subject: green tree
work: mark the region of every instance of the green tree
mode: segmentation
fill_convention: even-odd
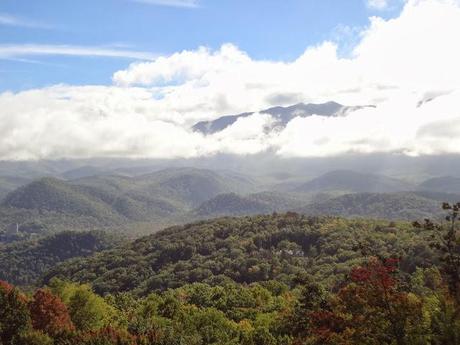
[[[54,343],[53,338],[52,338],[46,334],[41,331],[35,330],[30,330],[28,331],[23,333],[14,339],[13,344],[14,345],[54,345]]]
[[[88,284],[81,285],[73,283],[61,281],[56,279],[51,282],[50,285],[52,292],[57,293],[67,306],[73,323],[78,330],[83,331],[93,331],[108,326],[114,321],[116,314],[116,310],[111,306],[101,297],[95,294]]]
[[[17,289],[2,281],[0,281],[0,342],[4,345],[10,344],[13,339],[20,334],[30,328],[30,318],[25,296],[21,295]]]

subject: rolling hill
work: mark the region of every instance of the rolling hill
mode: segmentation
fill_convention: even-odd
[[[265,191],[246,195],[240,195],[233,193],[221,194],[203,203],[191,213],[198,218],[208,218],[220,216],[226,216],[249,215],[262,214],[276,212],[283,212],[296,209],[301,205],[305,203],[305,200],[294,197],[287,193]]]
[[[0,201],[3,200],[6,195],[16,189],[26,184],[31,181],[29,179],[20,177],[12,176],[0,176]]]
[[[422,231],[403,222],[392,226],[392,234],[387,231],[388,223],[374,220],[351,220],[323,217],[308,217],[292,213],[234,218],[221,218],[169,228],[149,236],[141,238],[116,249],[100,252],[88,257],[69,260],[48,271],[43,278],[44,284],[54,277],[80,282],[90,282],[98,293],[104,294],[109,292],[128,291],[143,295],[156,290],[179,287],[186,283],[203,282],[213,285],[220,284],[230,280],[240,283],[248,283],[269,280],[277,280],[293,286],[298,274],[311,274],[321,282],[330,282],[340,278],[363,259],[355,249],[358,242],[370,243],[374,252],[384,255],[396,253],[404,258],[400,265],[404,270],[413,271],[417,265],[422,267],[434,257]]]
[[[30,209],[35,209],[41,211],[53,211],[72,214],[99,217],[110,213],[110,209],[89,194],[81,190],[76,186],[71,185],[62,180],[54,178],[42,178],[24,186],[7,195],[2,204],[3,207],[32,210]]]
[[[9,193],[0,204],[0,231],[9,225],[17,223],[21,226],[26,223],[33,223],[52,232],[61,231],[66,229],[79,230],[105,228],[119,229],[120,227],[130,228],[133,223],[155,222],[159,228],[180,221],[181,217],[204,202],[220,194],[254,190],[254,183],[251,179],[225,172],[215,172],[203,169],[183,168],[171,168],[144,175],[132,177],[113,175],[103,175],[89,176],[69,181],[49,177],[36,180]]]
[[[195,207],[203,202],[220,194],[233,192],[236,193],[249,192],[255,188],[253,181],[248,178],[239,177],[223,172],[218,172],[204,169],[186,168],[171,168],[156,172],[152,174],[140,176],[135,181],[142,189],[151,193],[160,195],[170,200],[174,200],[186,207]]]
[[[460,194],[460,177],[444,176],[442,177],[438,177],[427,180],[418,185],[418,190],[439,192]]]
[[[309,215],[321,215],[340,216],[350,218],[372,218],[392,220],[403,220],[412,221],[417,219],[432,218],[437,218],[442,214],[439,206],[441,201],[434,199],[432,195],[427,195],[422,193],[410,192],[398,192],[394,193],[362,193],[346,194],[320,202],[314,203],[298,209],[297,211]],[[438,194],[438,198],[449,202],[448,196]]]
[[[329,172],[295,188],[295,191],[307,193],[332,192],[350,192],[360,193],[364,192],[381,193],[387,193],[401,191],[405,191],[415,189],[412,185],[403,181],[381,175],[361,173],[349,170],[338,170]]]
[[[244,215],[268,213],[272,211],[269,204],[246,197],[238,195],[234,193],[229,193],[227,194],[221,194],[201,204],[193,213],[198,217],[203,217],[207,218],[226,215]]]
[[[57,264],[71,258],[88,256],[96,252],[114,247],[120,241],[102,232],[61,232],[61,233],[47,237],[38,240],[34,240],[0,246],[0,280],[4,280],[17,285],[29,285],[34,284],[44,271],[53,267]]]

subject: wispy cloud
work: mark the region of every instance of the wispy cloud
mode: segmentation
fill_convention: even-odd
[[[388,0],[367,0],[367,6],[372,9],[379,10],[384,10],[388,8],[390,4],[389,5],[390,1]]]
[[[4,59],[21,58],[29,56],[51,55],[72,56],[105,57],[113,57],[133,59],[144,60],[149,60],[154,59],[157,55],[147,52],[103,47],[105,46],[87,46],[65,45],[54,45],[32,44],[0,44],[0,59]]]
[[[198,0],[132,0],[135,2],[150,4],[160,6],[178,7],[185,8],[195,8],[199,7],[199,5]]]
[[[202,48],[174,53],[148,62],[135,63],[113,75],[115,86],[57,86],[14,93],[6,92],[0,95],[0,159],[48,159],[102,157],[165,158],[206,156],[217,153],[246,155],[258,152],[271,152],[288,157],[335,157],[342,154],[388,152],[411,155],[460,153],[460,116],[458,109],[460,94],[460,47],[457,43],[460,30],[460,4],[458,0],[408,0],[400,16],[389,19],[373,17],[369,26],[353,34],[360,38],[350,56],[338,57],[336,45],[326,42],[308,49],[294,60],[286,62],[255,59],[234,45],[228,44],[217,50]],[[199,120],[211,120],[222,114],[235,114],[254,109],[265,109],[279,102],[322,102],[331,100],[350,105],[375,104],[377,108],[367,108],[339,117],[297,117],[280,131],[265,131],[271,120],[266,114],[256,114],[237,122],[224,131],[207,136],[191,131],[190,127]],[[85,47],[84,55],[101,55],[100,49],[119,49],[113,55],[132,48],[103,46],[98,48]],[[52,53],[81,54],[82,47],[52,46]],[[28,49],[50,55],[50,49]],[[20,58],[35,58],[27,55]]]
[[[48,29],[51,27],[47,25],[46,24],[31,20],[22,18],[8,14],[9,13],[0,13],[0,25],[7,26],[23,27],[32,28],[39,28]]]

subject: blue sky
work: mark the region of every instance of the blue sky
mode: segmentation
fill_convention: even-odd
[[[351,153],[403,153],[412,156],[460,152],[460,115],[458,111],[460,92],[460,47],[457,42],[460,35],[460,0],[124,0],[0,0],[0,159],[43,159],[105,157],[161,158],[210,156],[219,153],[248,155],[268,151],[284,157],[329,157]],[[299,102],[319,103],[333,101],[346,105],[375,105],[336,117],[297,116],[280,131],[265,131],[276,120],[258,111],[273,106],[288,106]],[[204,135],[191,130],[196,122],[249,111],[257,112],[213,135]]]
[[[142,58],[165,55],[184,50],[192,50],[203,45],[217,50],[223,43],[231,42],[255,59],[291,61],[301,55],[307,47],[329,40],[339,41],[343,53],[347,52],[350,42],[357,38],[343,30],[368,26],[370,16],[377,15],[387,19],[398,14],[402,4],[396,0],[383,10],[378,5],[387,1],[374,0],[374,8],[364,0],[199,0],[72,0],[0,0],[0,91],[10,90],[15,91],[42,87],[60,83],[76,85],[100,84],[105,85],[110,84],[113,73]],[[28,49],[27,53],[17,53],[21,50]],[[128,55],[121,57],[115,55]]]

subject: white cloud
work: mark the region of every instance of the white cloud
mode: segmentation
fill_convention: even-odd
[[[0,44],[0,58],[15,58],[29,56],[52,55],[77,56],[109,57],[116,57],[145,60],[150,60],[156,57],[158,55],[146,52],[112,48],[101,46],[86,46],[64,45],[25,44]]]
[[[389,7],[390,1],[391,0],[367,0],[367,3],[368,7],[374,9],[379,10],[383,10]]]
[[[62,85],[49,88],[0,95],[0,158],[44,158],[112,156],[147,157],[193,157],[221,152],[226,153],[249,154],[269,150],[283,156],[329,156],[352,152],[400,152],[410,155],[460,152],[460,125],[459,103],[460,95],[460,46],[456,44],[460,31],[460,3],[456,0],[408,0],[399,18],[387,20],[372,17],[370,26],[358,34],[362,37],[348,59],[338,57],[336,45],[328,42],[309,48],[293,62],[255,60],[232,44],[226,44],[216,51],[204,47],[193,51],[183,51],[148,62],[131,64],[127,69],[113,73],[114,86],[75,87]],[[266,115],[256,114],[240,120],[220,133],[207,136],[192,132],[190,128],[196,121],[215,118],[220,115],[259,110],[272,105],[274,99],[322,102],[332,100],[349,105],[377,104],[377,109],[367,108],[341,118],[295,118],[283,131],[267,133],[263,130],[272,120]]]
[[[195,8],[199,7],[198,0],[131,0],[135,2],[136,2],[149,4],[161,6],[177,7],[186,8]]]
[[[11,15],[7,13],[0,13],[0,25],[7,26],[25,27],[28,28],[41,28],[45,29],[50,28],[49,26],[39,22],[34,21],[27,19],[20,18],[16,16]]]

